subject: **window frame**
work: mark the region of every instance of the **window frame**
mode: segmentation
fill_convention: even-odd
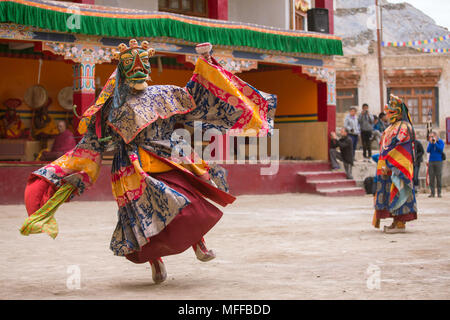
[[[291,29],[296,30],[303,31],[307,31],[307,11],[303,11],[296,8],[296,1],[291,1],[290,12],[291,10],[291,18],[290,25]],[[308,5],[311,6],[311,2],[307,1]],[[301,21],[301,25],[299,27],[298,22]]]
[[[169,1],[171,0],[158,0],[158,11],[167,12],[192,16],[207,18],[209,17],[209,15],[208,0],[189,0],[191,4],[191,11],[183,10],[182,7],[182,1],[184,0],[178,0],[178,5],[179,9],[175,9],[169,8]],[[205,10],[202,14],[202,12],[195,11],[195,1],[203,1],[204,5],[204,10]],[[165,6],[161,7],[160,5],[160,1],[164,1],[165,2]]]
[[[358,97],[359,92],[358,87],[348,87],[344,88],[337,88],[336,91],[336,113],[345,113],[347,112],[349,107],[352,106],[356,106],[358,105],[359,95]],[[353,99],[353,100],[352,104],[348,106],[347,110],[340,110],[340,100],[347,100],[348,98],[348,100]],[[352,96],[346,95],[339,95],[339,91],[353,91],[353,95]]]
[[[432,123],[438,123],[438,107],[437,102],[436,87],[424,86],[417,86],[411,87],[390,87],[390,93],[394,94],[403,100],[409,109],[414,124],[426,124],[428,119],[423,113],[423,100],[428,99],[432,100]],[[417,99],[418,101],[417,112],[418,119],[417,123],[413,117],[412,107],[408,105],[408,99]],[[416,91],[423,90],[430,90],[431,93],[416,93]],[[409,94],[403,93],[399,93],[398,90],[411,90]],[[428,106],[425,108],[429,108]]]

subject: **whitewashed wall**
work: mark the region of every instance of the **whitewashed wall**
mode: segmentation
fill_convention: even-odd
[[[377,56],[371,55],[365,57],[357,60],[357,64],[361,71],[361,78],[358,89],[359,108],[365,103],[369,104],[369,109],[371,113],[378,115],[381,111],[380,102],[379,77],[378,60]],[[384,96],[384,102],[387,99],[386,94],[386,87],[383,88]]]
[[[290,0],[229,0],[228,4],[229,10],[229,20],[232,21],[251,23],[268,26],[285,29],[289,29],[290,23],[289,17],[290,15],[290,9],[289,4]]]
[[[228,11],[229,21],[252,23],[262,25],[285,29],[289,29],[290,25],[290,8],[289,3],[293,0],[229,0],[228,5]],[[136,9],[151,11],[158,11],[158,0],[95,0],[95,4],[98,5]]]
[[[440,127],[444,130],[446,125],[445,122],[445,118],[450,116],[450,59],[447,57],[446,62],[443,66],[443,70],[440,82],[439,83],[439,99],[440,117],[439,115],[440,121]]]

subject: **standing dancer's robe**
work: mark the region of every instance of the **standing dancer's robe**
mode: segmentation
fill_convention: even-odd
[[[205,198],[225,207],[236,199],[228,193],[225,170],[217,165],[209,165],[198,159],[199,155],[184,154],[182,149],[176,149],[183,161],[181,163],[172,156],[175,148],[181,144],[172,134],[177,123],[193,128],[195,121],[202,121],[202,129],[216,128],[223,134],[229,129],[240,130],[242,134],[252,130],[262,137],[272,130],[277,97],[259,91],[224,69],[213,59],[199,57],[193,76],[185,88],[169,85],[150,86],[140,92],[127,86],[119,69],[111,76],[95,104],[85,112],[80,128],[85,127],[86,133],[76,147],[57,160],[32,173],[29,179],[25,194],[25,201],[29,216],[21,230],[21,234],[39,233],[44,232],[55,238],[58,231],[54,214],[59,205],[78,195],[94,184],[98,176],[103,152],[114,150],[111,176],[112,190],[118,205],[118,221],[109,246],[115,255],[123,256],[135,263],[143,263],[165,256],[182,252],[199,241],[221,218],[222,212]]]
[[[394,218],[394,222],[399,222],[402,224],[417,219],[417,209],[413,179],[413,170],[414,132],[407,108],[399,98],[391,96],[390,105],[386,107],[387,111],[390,108],[396,112],[392,119],[391,124],[384,132],[381,139],[380,148],[380,154],[377,166],[377,185],[375,201],[375,213],[373,223],[375,227],[379,228],[380,219]]]

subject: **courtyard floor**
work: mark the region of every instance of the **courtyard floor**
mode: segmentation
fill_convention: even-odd
[[[372,197],[327,198],[320,196],[300,194],[289,194],[265,196],[240,196],[234,204],[225,208],[223,218],[205,237],[209,247],[215,249],[217,256],[215,260],[205,263],[198,261],[191,249],[181,254],[164,258],[169,276],[161,285],[153,285],[150,266],[133,264],[122,257],[113,256],[109,248],[110,237],[115,227],[117,208],[115,202],[73,202],[62,205],[56,215],[59,226],[59,236],[54,240],[44,234],[25,236],[20,235],[19,229],[26,216],[25,206],[16,205],[0,206],[0,299],[278,299],[450,299],[450,192],[441,199],[429,199],[426,194],[418,194],[419,219],[407,225],[407,234],[387,235],[371,226],[373,212]],[[80,281],[78,290],[73,284],[78,273]]]

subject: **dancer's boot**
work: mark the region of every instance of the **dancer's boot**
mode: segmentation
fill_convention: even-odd
[[[195,252],[197,259],[203,262],[206,262],[211,260],[215,258],[216,256],[214,251],[213,250],[209,250],[206,246],[204,239],[202,238],[198,243],[192,246]]]

